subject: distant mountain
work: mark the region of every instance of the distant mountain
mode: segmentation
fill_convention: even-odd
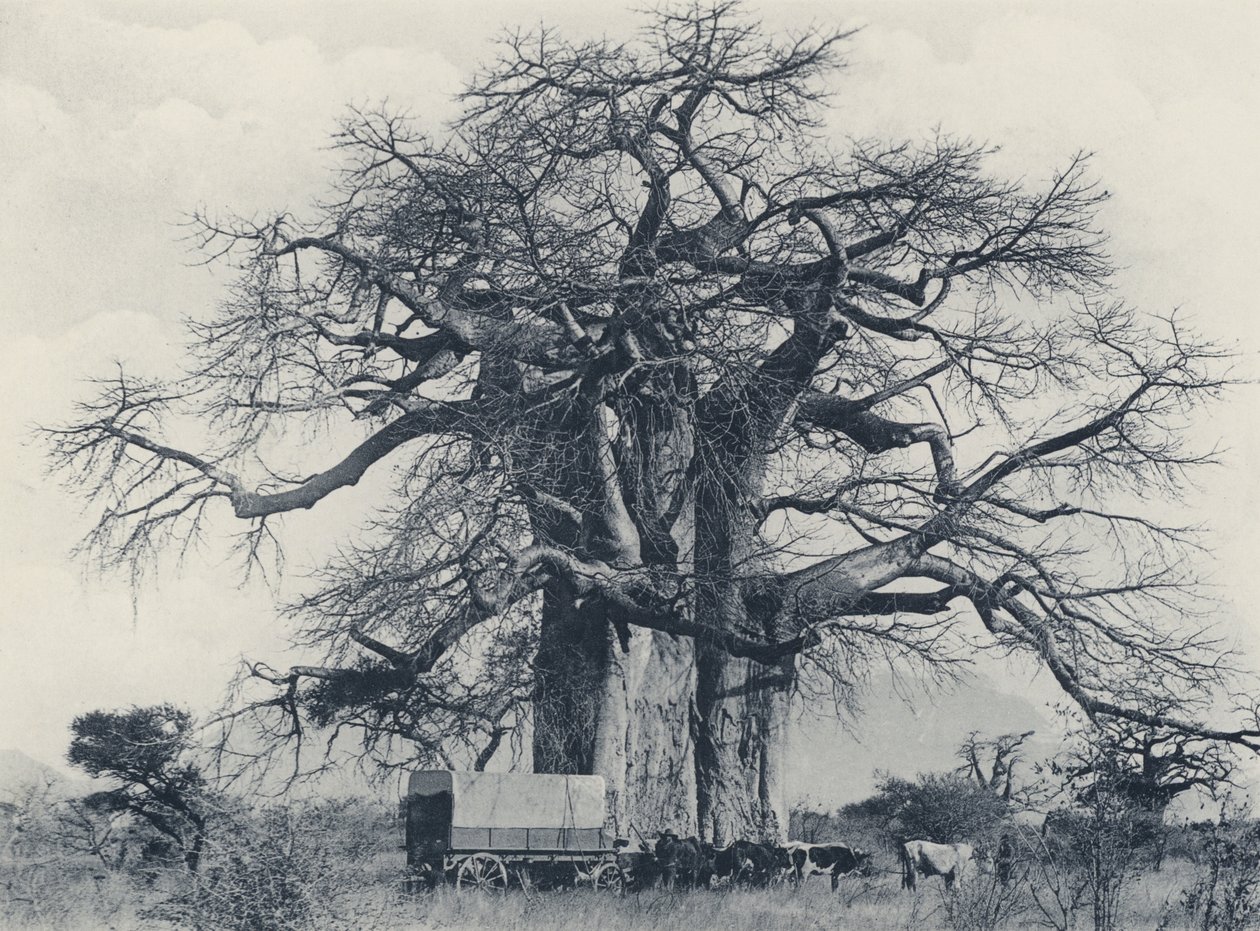
[[[96,791],[98,787],[89,779],[72,775],[36,760],[16,749],[0,749],[0,802],[9,802],[33,789],[47,788],[54,797],[68,798]]]
[[[1022,696],[1010,693],[986,678],[980,677],[954,691],[929,693],[924,689],[892,683],[891,677],[875,682],[863,700],[861,713],[846,726],[821,706],[815,711],[805,710],[794,724],[789,753],[791,802],[826,811],[873,794],[876,769],[912,779],[917,773],[953,770],[961,764],[955,755],[960,744],[972,730],[988,736],[1034,730],[1037,734],[1026,743],[1025,766],[1054,754],[1060,739],[1047,713]]]

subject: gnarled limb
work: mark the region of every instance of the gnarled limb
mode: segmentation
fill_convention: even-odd
[[[368,256],[357,252],[333,237],[295,237],[271,253],[276,259],[307,248],[332,255],[353,266],[385,293],[398,300],[431,328],[446,333],[471,349],[492,351],[534,364],[549,367],[566,364],[559,358],[568,341],[562,330],[550,322],[536,317],[512,318],[504,307],[498,314],[458,306],[460,291],[458,282],[441,282],[440,296],[427,297],[418,283],[384,267]]]
[[[803,397],[797,411],[797,422],[808,429],[824,429],[843,433],[869,453],[880,453],[921,443],[927,444],[931,450],[940,491],[947,495],[956,494],[960,488],[950,437],[943,426],[929,423],[907,424],[894,421],[872,413],[865,402],[856,402],[817,392],[810,392]]]
[[[334,465],[282,491],[262,492],[251,489],[241,477],[225,469],[216,461],[162,444],[128,427],[136,411],[127,407],[128,400],[124,392],[118,409],[106,418],[78,426],[49,430],[67,467],[89,456],[95,455],[104,444],[116,443],[121,450],[129,448],[150,454],[156,461],[186,467],[206,478],[214,490],[209,493],[229,498],[237,518],[252,519],[299,509],[309,509],[335,490],[356,484],[372,465],[399,447],[415,439],[442,434],[466,434],[474,431],[483,412],[474,402],[429,402],[421,404],[375,433]]]
[[[1079,667],[1065,655],[1055,640],[1052,620],[1042,617],[993,582],[948,559],[929,555],[921,558],[917,573],[966,590],[986,628],[999,636],[1008,637],[1034,652],[1044,663],[1060,686],[1090,717],[1103,716],[1176,731],[1184,734],[1241,745],[1253,750],[1260,750],[1260,728],[1227,729],[1210,726],[1179,715],[1158,711],[1153,712],[1106,698],[1104,693],[1109,683],[1085,681]],[[1137,642],[1128,644],[1139,656],[1146,655]]]

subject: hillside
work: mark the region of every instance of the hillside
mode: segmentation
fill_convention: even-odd
[[[910,778],[919,773],[952,770],[960,764],[955,755],[961,741],[974,730],[988,736],[1032,730],[1037,732],[1027,745],[1026,761],[1050,756],[1057,747],[1059,738],[1045,709],[989,678],[979,677],[953,692],[929,692],[885,677],[872,684],[856,719],[846,727],[820,706],[816,712],[804,711],[794,725],[788,766],[791,774],[792,802],[825,811],[869,796],[875,789],[875,769]]]
[[[53,796],[63,798],[81,795],[92,791],[96,788],[90,779],[73,775],[41,762],[16,749],[0,749],[0,801],[10,801],[30,790],[47,787]]]

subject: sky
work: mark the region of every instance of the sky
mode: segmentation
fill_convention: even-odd
[[[626,36],[640,24],[629,6],[583,2],[397,2],[124,2],[8,3],[0,1],[0,291],[8,349],[0,380],[0,708],[0,743],[51,763],[62,759],[69,719],[86,710],[166,700],[204,709],[215,705],[241,656],[281,658],[285,632],[265,583],[246,584],[215,545],[165,567],[133,592],[124,577],[93,575],[71,552],[86,528],[79,506],[45,476],[32,425],[66,420],[91,379],[123,360],[131,370],[157,375],[173,372],[184,339],[180,320],[211,308],[228,282],[224,272],[198,264],[181,222],[194,209],[264,215],[283,208],[300,212],[324,190],[338,157],[326,145],[346,107],[388,101],[436,129],[456,112],[450,96],[492,50],[487,42],[507,27],[547,24],[572,34]],[[1118,264],[1117,289],[1137,306],[1164,314],[1178,307],[1206,334],[1237,350],[1239,371],[1254,378],[1260,343],[1252,281],[1259,248],[1260,6],[1250,2],[1163,3],[869,2],[750,3],[775,30],[818,24],[863,28],[848,44],[849,67],[837,83],[832,126],[847,135],[920,139],[936,130],[1001,144],[993,169],[1039,182],[1079,149],[1095,152],[1095,170],[1113,196],[1101,213]],[[1220,601],[1221,626],[1260,662],[1258,494],[1260,431],[1254,386],[1234,390],[1200,429],[1223,444],[1222,461],[1191,504],[1214,545],[1202,566]],[[354,489],[314,513],[288,520],[285,533],[298,559],[350,530],[368,489]],[[1029,694],[1051,694],[1036,681]]]

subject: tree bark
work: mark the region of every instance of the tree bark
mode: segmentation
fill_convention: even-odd
[[[534,706],[534,772],[602,775],[606,782],[610,830],[626,838],[636,830],[647,836],[669,828],[683,835],[696,831],[696,783],[691,714],[695,684],[695,666],[691,641],[652,631],[635,631],[625,651],[603,605],[594,599],[577,605],[552,588],[545,594]]]
[[[697,662],[697,706],[698,722],[696,748],[699,829],[702,836],[719,846],[736,839],[786,840],[788,818],[785,761],[792,662],[791,658],[774,667],[732,657],[714,646],[701,646]]]
[[[597,773],[606,779],[610,827],[618,836],[653,835],[667,828],[685,836],[696,832],[697,795],[693,732],[696,652],[690,639],[618,624],[616,611],[596,597],[577,603],[562,586],[552,586],[545,592],[537,673],[534,740],[535,772]],[[687,469],[692,453],[692,425],[688,412],[640,399],[617,411],[622,449],[631,451],[618,462],[616,481],[641,542],[643,563],[686,574],[691,572],[694,546],[694,498],[686,492]],[[689,614],[695,610],[692,596],[681,597],[673,610]],[[686,374],[661,370],[654,377],[671,381]]]
[[[773,666],[731,656],[716,644],[700,642],[697,646],[697,724],[696,755],[699,829],[702,837],[720,846],[737,839],[785,841],[788,819],[785,763],[790,689],[795,663],[790,657]],[[751,611],[741,589],[741,580],[757,569],[756,528],[748,503],[761,492],[761,457],[731,451],[713,456],[697,495],[697,613],[708,627],[754,635],[768,634],[770,621]]]
[[[695,685],[694,652],[690,641],[658,632],[636,632],[628,654],[618,654],[617,663],[624,686],[624,714],[618,721],[625,726],[611,734],[605,746],[616,751],[597,761],[596,771],[616,785],[617,795],[610,794],[610,817],[619,835],[628,836],[634,829],[647,836],[669,828],[682,836],[696,833],[696,774],[692,733],[692,710]]]
[[[539,646],[536,660],[533,705],[533,743],[534,771],[543,773],[590,774],[594,769],[597,724],[609,712],[605,707],[608,697],[616,694],[616,669],[610,662],[609,625],[602,604],[590,600],[577,605],[570,589],[558,580],[544,589]]]

